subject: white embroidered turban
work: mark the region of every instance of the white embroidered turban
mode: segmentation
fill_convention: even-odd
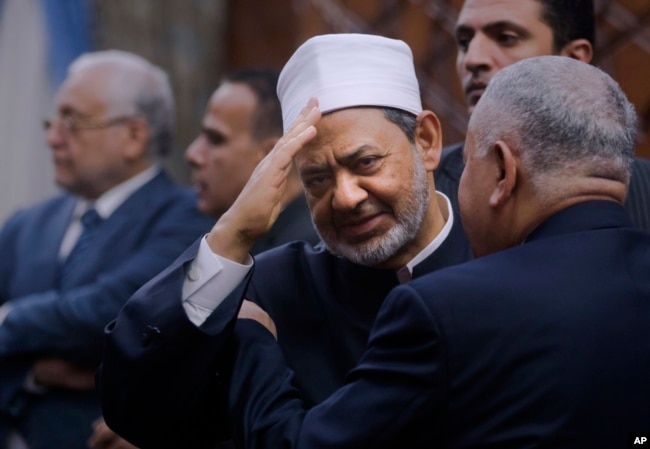
[[[417,115],[422,109],[419,87],[414,68],[412,52],[405,42],[374,35],[360,34],[331,34],[317,36],[309,39],[298,48],[283,68],[278,81],[278,94],[282,107],[284,130],[286,131],[296,118],[310,97],[317,97],[322,114],[345,108],[359,106],[391,107],[407,111]]]

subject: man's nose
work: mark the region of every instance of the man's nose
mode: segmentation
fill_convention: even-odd
[[[64,143],[65,139],[65,135],[60,126],[55,126],[55,124],[50,121],[46,121],[44,124],[45,134],[45,140],[47,144],[50,148],[55,148],[60,146]]]
[[[191,166],[198,166],[202,165],[205,159],[205,154],[202,136],[198,136],[187,148],[185,152],[185,159],[187,163]]]
[[[363,187],[359,185],[358,178],[354,176],[346,175],[337,176],[335,189],[333,197],[333,208],[341,210],[352,210],[368,198],[368,192]]]
[[[460,55],[462,67],[469,72],[474,73],[484,70],[489,70],[491,66],[491,55],[492,47],[488,39],[481,35],[475,35],[468,44],[466,51]]]

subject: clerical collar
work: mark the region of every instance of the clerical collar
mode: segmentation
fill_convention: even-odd
[[[435,251],[436,251],[449,235],[453,226],[454,218],[453,210],[449,199],[443,192],[436,191],[436,193],[439,197],[444,198],[446,206],[446,210],[441,210],[444,219],[446,214],[447,215],[445,224],[439,234],[419,253],[410,261],[405,265],[412,277],[413,268],[429,256]]]

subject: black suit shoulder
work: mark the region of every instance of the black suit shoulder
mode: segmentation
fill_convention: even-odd
[[[443,148],[438,168],[434,173],[434,181],[437,190],[445,194],[450,200],[455,211],[459,212],[458,201],[458,187],[464,166],[463,159],[463,142],[460,142]]]
[[[635,157],[633,161],[627,199],[624,207],[634,223],[643,230],[650,231],[650,160]],[[463,158],[463,149],[464,143],[460,142],[443,148],[439,165],[434,174],[436,189],[446,194],[449,198],[455,210],[459,212],[458,197],[458,191],[460,179],[464,167]]]

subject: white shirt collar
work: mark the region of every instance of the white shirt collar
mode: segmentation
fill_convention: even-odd
[[[146,170],[108,190],[93,202],[83,199],[79,199],[75,208],[73,215],[76,218],[80,218],[90,207],[94,207],[102,219],[107,219],[122,204],[134,193],[157,175],[162,170],[158,164],[154,164]]]
[[[444,198],[446,206],[446,210],[441,210],[443,216],[446,220],[445,224],[439,234],[419,253],[410,261],[406,265],[412,276],[414,267],[425,259],[440,247],[440,246],[449,235],[453,226],[454,218],[453,210],[449,198],[444,194],[436,190],[436,194],[441,198]]]

